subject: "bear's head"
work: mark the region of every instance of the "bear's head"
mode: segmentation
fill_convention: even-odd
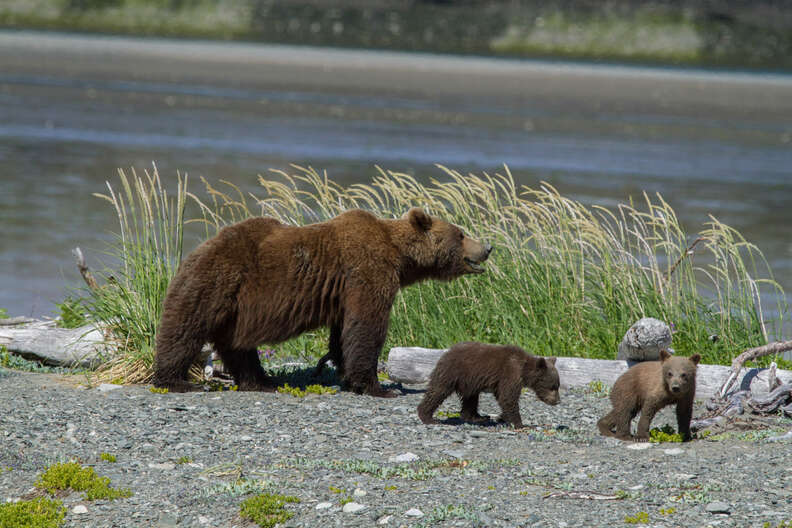
[[[560,380],[558,372],[555,366],[556,362],[556,358],[535,357],[533,362],[527,360],[523,367],[523,372],[522,376],[524,385],[528,387],[535,392],[536,396],[543,402],[550,405],[557,405],[560,401],[559,386],[560,388]]]
[[[461,228],[444,220],[428,215],[422,208],[412,208],[402,217],[402,222],[406,223],[406,236],[403,232],[399,246],[403,255],[409,259],[411,269],[407,272],[406,282],[428,278],[448,280],[467,274],[483,273],[485,270],[482,264],[488,257],[493,247],[487,243],[482,243],[467,236]]]
[[[668,391],[675,396],[682,396],[688,394],[691,390],[695,390],[696,370],[701,357],[698,353],[688,358],[673,356],[666,350],[661,350],[660,357],[663,379]]]

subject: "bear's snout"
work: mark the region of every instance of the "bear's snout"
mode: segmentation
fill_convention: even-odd
[[[680,392],[681,389],[679,385],[675,384],[674,384],[670,386],[672,393],[676,393]]]

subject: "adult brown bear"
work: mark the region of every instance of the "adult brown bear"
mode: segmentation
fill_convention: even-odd
[[[419,208],[410,209],[401,219],[383,220],[363,210],[350,210],[326,222],[299,227],[285,225],[272,218],[253,218],[227,227],[195,249],[180,266],[168,289],[157,337],[153,384],[176,392],[195,389],[186,379],[205,342],[212,342],[240,390],[272,390],[274,386],[261,367],[256,349],[260,343],[278,343],[320,326],[330,327],[329,357],[339,367],[342,379],[353,391],[378,396],[393,396],[380,387],[376,374],[377,361],[386,336],[392,302],[400,288],[425,279],[449,280],[469,273],[483,273],[481,263],[489,257],[492,247],[468,238],[459,227],[429,215]]]

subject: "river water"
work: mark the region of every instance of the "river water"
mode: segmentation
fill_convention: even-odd
[[[91,195],[106,190],[105,181],[117,182],[117,167],[147,169],[154,162],[170,186],[178,170],[190,174],[193,190],[199,190],[198,177],[227,180],[255,192],[257,175],[292,162],[327,170],[330,177],[342,183],[365,182],[376,174],[375,164],[426,179],[443,175],[433,164],[438,162],[464,172],[493,171],[507,163],[518,182],[534,186],[547,180],[565,195],[605,207],[658,191],[671,204],[692,236],[711,215],[739,230],[763,251],[778,281],[792,293],[792,77],[787,76],[519,61],[260,45],[79,36],[50,33],[0,32],[0,306],[13,315],[54,315],[54,303],[80,282],[69,250],[80,245],[95,265],[116,224],[112,207]]]

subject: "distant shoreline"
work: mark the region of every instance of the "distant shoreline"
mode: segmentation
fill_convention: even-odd
[[[214,0],[199,2],[163,2],[152,0],[39,0],[35,2],[10,2],[0,5],[0,28],[70,31],[88,33],[206,39],[338,47],[565,60],[577,60],[787,72],[792,71],[792,16],[768,0],[740,8],[724,2],[703,6],[693,2],[673,4],[620,1],[609,8],[572,8],[565,4],[521,2],[460,1],[456,2],[339,2],[311,0],[291,0],[282,2]]]

